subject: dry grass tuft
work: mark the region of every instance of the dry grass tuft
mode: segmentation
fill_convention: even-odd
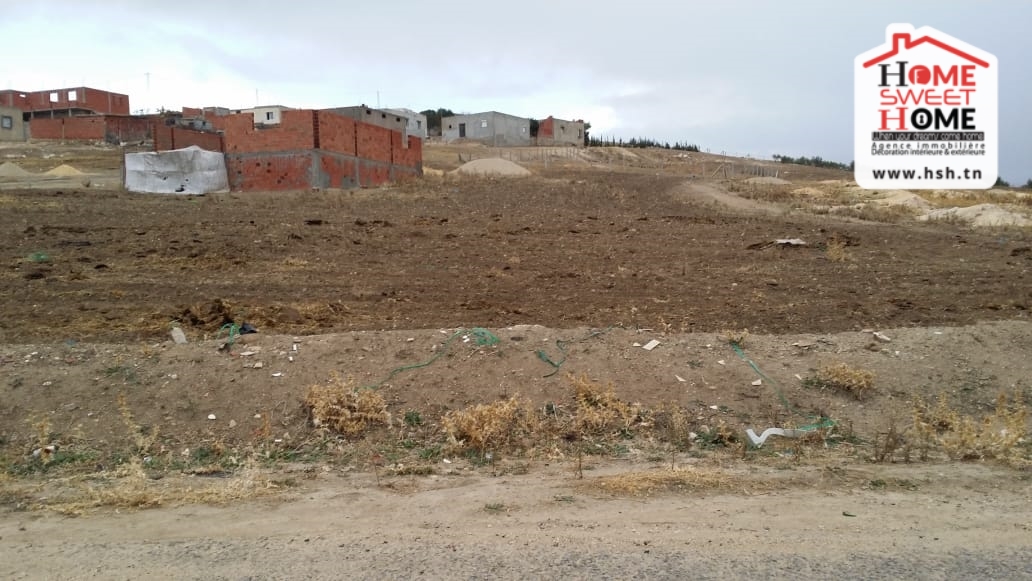
[[[627,473],[597,478],[586,483],[586,486],[592,487],[610,494],[626,496],[650,496],[657,493],[672,492],[688,492],[734,488],[736,480],[722,471],[691,468],[666,468],[661,470]]]
[[[853,258],[851,253],[846,248],[846,244],[844,241],[835,239],[829,242],[826,249],[825,253],[828,259],[835,262],[844,262],[851,261]]]
[[[999,394],[994,412],[978,418],[963,415],[948,404],[945,395],[941,395],[934,406],[918,401],[914,411],[914,430],[924,458],[930,448],[940,448],[953,460],[1013,459],[1017,456],[1020,445],[1024,443],[1027,432],[1027,407],[1020,397],[1009,398],[1004,394]]]
[[[358,390],[354,386],[336,379],[329,385],[310,386],[304,402],[309,411],[312,423],[316,427],[324,427],[349,437],[357,437],[374,426],[391,426],[391,416],[387,409],[387,403],[379,392],[369,389]]]
[[[874,390],[874,374],[869,371],[852,367],[844,363],[838,363],[821,367],[815,376],[806,379],[803,383],[809,387],[821,389],[831,389],[852,394],[858,400],[863,400],[867,393]]]
[[[748,328],[745,328],[740,330],[734,329],[727,329],[721,332],[727,343],[743,347],[750,334]]]
[[[581,436],[595,436],[612,434],[616,432],[627,432],[636,424],[641,422],[643,409],[637,404],[627,404],[616,397],[614,387],[611,383],[603,384],[590,380],[585,374],[578,377],[571,375],[567,377],[574,387],[574,395],[576,406],[576,413],[574,419],[574,430]]]
[[[442,419],[442,426],[453,445],[461,449],[472,449],[482,453],[491,450],[519,449],[527,447],[527,442],[531,440],[538,431],[541,424],[528,400],[513,395],[510,399],[489,404],[480,404],[466,409],[449,411]]]

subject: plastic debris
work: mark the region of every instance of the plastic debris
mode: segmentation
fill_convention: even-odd
[[[890,342],[891,340],[889,337],[880,332],[874,332],[873,335],[877,340],[884,342]]]
[[[641,347],[647,351],[650,351],[654,349],[661,344],[658,340],[653,339]]]
[[[688,381],[682,377],[678,375],[675,375],[675,379],[676,378],[678,382],[682,382],[683,383]]]
[[[797,438],[803,436],[806,432],[805,430],[791,429],[785,429],[772,427],[765,430],[758,436],[751,428],[746,430],[746,432],[753,444],[758,447],[763,445],[767,438],[773,435],[777,435],[792,438]]]
[[[761,379],[757,379],[752,382],[751,385],[756,386],[760,386],[762,385],[762,381]]]
[[[173,340],[175,344],[185,344],[188,342],[184,332],[180,327],[173,327],[170,333]]]
[[[213,421],[217,419],[216,415],[214,414],[209,414],[207,417],[207,419]]]
[[[282,372],[276,372],[272,374],[272,377],[280,377],[284,376],[284,373]]]
[[[725,360],[718,360],[717,362],[718,364],[723,366],[727,364],[726,363]]]

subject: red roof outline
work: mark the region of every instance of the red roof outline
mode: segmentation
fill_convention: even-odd
[[[896,33],[892,35],[893,45],[892,50],[886,53],[872,59],[864,63],[862,67],[867,68],[896,55],[901,51],[901,41],[904,49],[908,50],[927,42],[954,55],[965,59],[985,68],[989,68],[989,63],[960,50],[930,36],[923,36],[915,40],[911,40],[910,33],[905,32],[903,33]]]

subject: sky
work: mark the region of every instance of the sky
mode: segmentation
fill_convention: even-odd
[[[384,0],[374,3],[252,0],[248,2],[126,0],[0,0],[0,88],[32,91],[85,85],[129,94],[134,112],[200,106],[250,107],[258,104],[310,108],[359,105],[476,112],[494,110],[532,118],[556,117],[589,121],[592,135],[688,142],[715,152],[769,159],[773,154],[816,156],[848,163],[853,157],[853,57],[885,42],[885,27],[895,21],[933,27],[996,55],[999,61],[1000,176],[1020,185],[1032,177],[1032,51],[1032,2],[931,0],[831,2],[827,0],[592,1]]]

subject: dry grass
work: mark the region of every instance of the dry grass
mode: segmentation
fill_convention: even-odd
[[[529,401],[515,395],[507,400],[486,404],[480,404],[466,409],[449,411],[442,419],[442,426],[453,447],[461,449],[472,449],[482,453],[492,450],[527,449],[534,437],[538,435],[541,423]]]
[[[735,478],[723,471],[716,469],[701,469],[689,467],[680,467],[649,471],[632,472],[593,479],[585,483],[585,487],[593,488],[610,494],[624,496],[649,496],[659,493],[723,490],[739,487],[741,483]]]
[[[853,258],[851,253],[846,248],[846,244],[844,241],[835,239],[829,242],[826,248],[825,253],[828,259],[835,262],[844,262],[851,261]]]
[[[870,371],[852,367],[844,363],[837,363],[821,367],[815,375],[803,381],[806,386],[821,389],[830,389],[851,394],[858,400],[863,400],[869,392],[874,391],[874,374]]]
[[[736,329],[726,329],[722,331],[722,335],[725,341],[730,344],[736,345],[743,348],[750,334],[748,327],[740,330]]]
[[[369,389],[358,390],[348,382],[335,379],[331,384],[311,386],[303,401],[308,409],[312,423],[316,428],[326,428],[349,437],[358,437],[374,426],[391,426],[391,416],[387,409],[386,401],[379,392]]]
[[[642,423],[643,410],[640,405],[626,403],[616,397],[614,387],[611,383],[603,384],[591,380],[585,375],[567,377],[573,386],[576,409],[573,428],[580,437],[610,435],[617,433],[626,433],[636,425]]]
[[[1020,397],[1009,398],[1004,394],[999,394],[994,412],[979,417],[965,416],[947,403],[945,395],[941,395],[934,406],[921,401],[917,402],[914,411],[914,433],[922,453],[922,458],[926,458],[930,449],[941,449],[953,460],[1016,459],[1027,434],[1027,407]]]
[[[86,477],[74,477],[55,483],[60,489],[59,493],[36,504],[32,508],[51,511],[68,516],[78,516],[93,511],[106,508],[123,509],[141,509],[199,503],[218,505],[275,493],[278,488],[265,477],[255,465],[248,465],[236,475],[229,478],[206,479],[198,486],[196,478],[165,478],[158,480],[151,478],[141,462],[135,458],[112,472]]]

